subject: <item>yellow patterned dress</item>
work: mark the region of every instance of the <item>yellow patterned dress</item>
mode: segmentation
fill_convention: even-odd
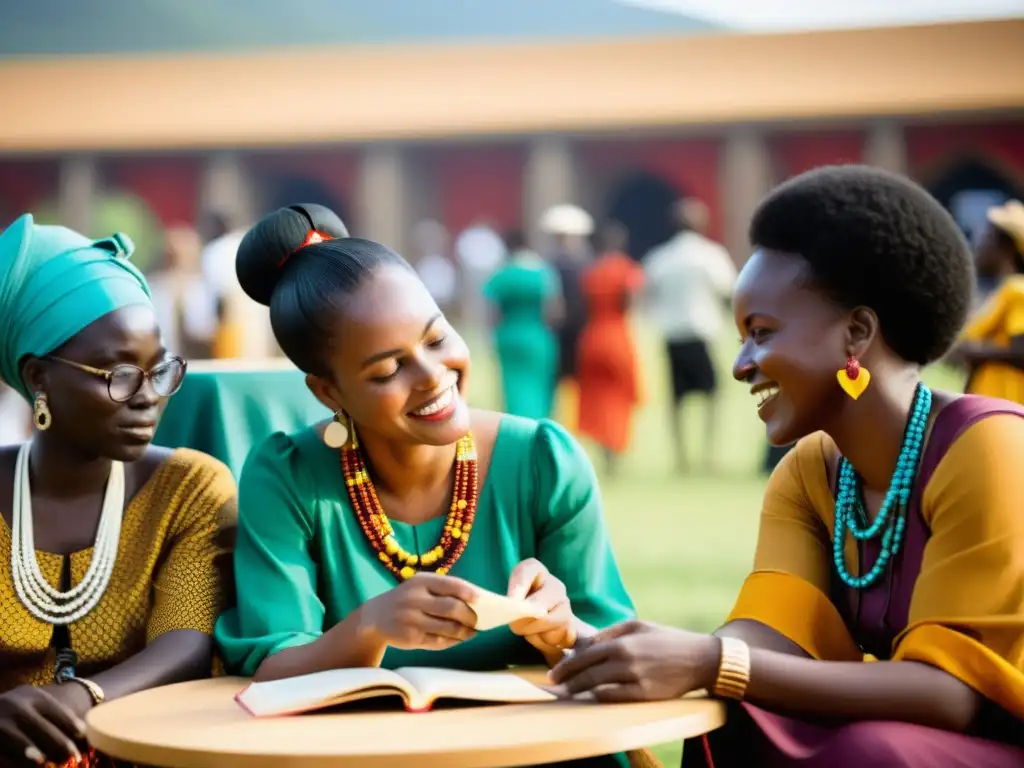
[[[78,657],[78,672],[86,677],[113,666],[141,651],[149,642],[167,631],[186,629],[212,634],[216,619],[230,597],[231,545],[235,514],[236,485],[229,469],[218,461],[197,451],[178,449],[163,463],[126,507],[115,568],[109,585],[97,608],[68,627],[72,646]],[[23,684],[43,685],[53,681],[55,652],[50,646],[54,628],[31,615],[17,599],[10,573],[11,531],[0,517],[0,693]],[[58,589],[65,556],[36,552],[40,570],[51,585]],[[92,549],[69,554],[73,583],[79,583],[91,563]]]

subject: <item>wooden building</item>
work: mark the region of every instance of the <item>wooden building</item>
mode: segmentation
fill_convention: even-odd
[[[341,210],[354,231],[405,248],[414,222],[429,215],[456,231],[482,217],[502,228],[529,224],[551,203],[571,201],[624,220],[641,248],[663,236],[665,201],[686,194],[704,199],[712,209],[712,229],[741,261],[745,254],[745,225],[754,204],[775,182],[816,165],[841,161],[868,162],[913,175],[927,185],[971,230],[989,198],[1022,194],[1024,167],[1024,20],[1007,21],[772,35],[713,33],[478,43],[424,42],[243,51],[0,58],[0,210],[9,217],[53,200],[65,222],[87,229],[91,207],[103,190],[126,190],[141,198],[165,225],[194,222],[203,209],[225,210],[247,220],[276,205],[303,200],[324,202]]]

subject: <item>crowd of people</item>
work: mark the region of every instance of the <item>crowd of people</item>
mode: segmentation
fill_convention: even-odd
[[[546,212],[538,224],[548,246],[542,253],[529,249],[520,231],[506,237],[507,259],[496,266],[483,290],[491,304],[496,354],[500,368],[505,411],[533,418],[554,417],[602,449],[607,475],[612,475],[630,444],[633,413],[643,401],[644,374],[631,330],[631,310],[641,308],[663,339],[671,390],[669,422],[679,470],[689,470],[680,420],[680,405],[689,394],[701,394],[707,399],[702,469],[710,472],[715,440],[718,384],[712,350],[720,340],[737,269],[725,248],[707,236],[707,209],[700,201],[685,198],[670,212],[677,234],[646,254],[631,251],[629,231],[618,221],[608,221],[598,228],[587,212],[575,206],[559,205]]]
[[[481,294],[500,307],[495,342],[512,361],[535,349],[545,387],[514,394],[527,416],[469,408],[472,361],[465,343],[409,261],[382,244],[350,235],[338,216],[322,206],[296,205],[269,213],[237,241],[235,271],[241,290],[268,313],[275,341],[334,417],[291,434],[276,433],[254,446],[237,483],[221,462],[194,451],[153,446],[161,403],[181,386],[187,362],[167,345],[149,282],[131,265],[131,239],[119,234],[98,241],[24,216],[0,234],[0,376],[33,411],[32,439],[0,452],[0,607],[0,760],[13,765],[101,765],[110,760],[88,747],[82,720],[92,707],[151,687],[227,672],[269,681],[332,668],[418,665],[490,670],[517,664],[547,664],[553,692],[611,703],[666,699],[703,689],[729,705],[726,726],[684,746],[683,766],[983,766],[1024,765],[1024,519],[1016,508],[1022,481],[1012,456],[1024,448],[1024,407],[1005,399],[932,390],[921,379],[922,368],[953,353],[975,366],[971,387],[1008,380],[982,374],[990,364],[1017,375],[1016,280],[1024,236],[1017,204],[992,211],[993,233],[977,263],[1005,278],[974,319],[976,266],[952,216],[922,188],[905,178],[861,165],[818,168],[780,185],[761,203],[749,227],[753,254],[737,275],[706,264],[719,255],[681,217],[680,234],[637,264],[621,226],[602,227],[598,258],[584,253],[579,211],[564,210],[555,256],[541,259],[512,237],[508,262],[481,282]],[[754,564],[722,628],[710,634],[660,626],[638,617],[615,560],[594,469],[577,439],[543,412],[567,370],[578,380],[579,398],[620,414],[637,401],[639,386],[623,314],[655,282],[664,309],[700,269],[720,302],[728,292],[741,345],[732,376],[758,398],[769,442],[794,446],[776,467],[764,493]],[[663,314],[667,348],[688,370],[677,394],[716,386],[695,374],[696,343],[717,328],[696,310],[686,323]],[[471,605],[479,588],[527,599],[541,617],[478,633]],[[615,454],[624,434],[606,415],[577,425]],[[648,752],[587,759],[586,766],[651,763]],[[571,274],[588,314],[570,322],[572,299]]]

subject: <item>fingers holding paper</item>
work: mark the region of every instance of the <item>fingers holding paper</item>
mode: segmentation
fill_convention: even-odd
[[[364,604],[365,621],[368,627],[379,636],[385,645],[407,650],[416,649],[440,650],[451,647],[476,635],[476,615],[469,606],[476,598],[478,590],[466,581],[453,577],[422,573]]]
[[[573,647],[577,639],[577,621],[572,609],[564,583],[556,577],[539,561],[531,558],[520,562],[513,570],[509,578],[508,595],[511,599],[523,599],[538,610],[539,618],[523,619],[510,624],[510,629],[515,633],[522,636],[550,660],[557,661],[565,650]]]

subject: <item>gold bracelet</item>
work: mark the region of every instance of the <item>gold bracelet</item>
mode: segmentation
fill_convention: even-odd
[[[716,682],[714,688],[714,694],[719,697],[738,700],[742,700],[750,680],[751,663],[749,646],[741,640],[730,637],[721,637],[721,658]]]
[[[105,695],[101,687],[97,683],[87,679],[72,676],[64,678],[66,681],[78,683],[84,687],[88,692],[93,701],[93,705],[99,705],[105,701]]]

